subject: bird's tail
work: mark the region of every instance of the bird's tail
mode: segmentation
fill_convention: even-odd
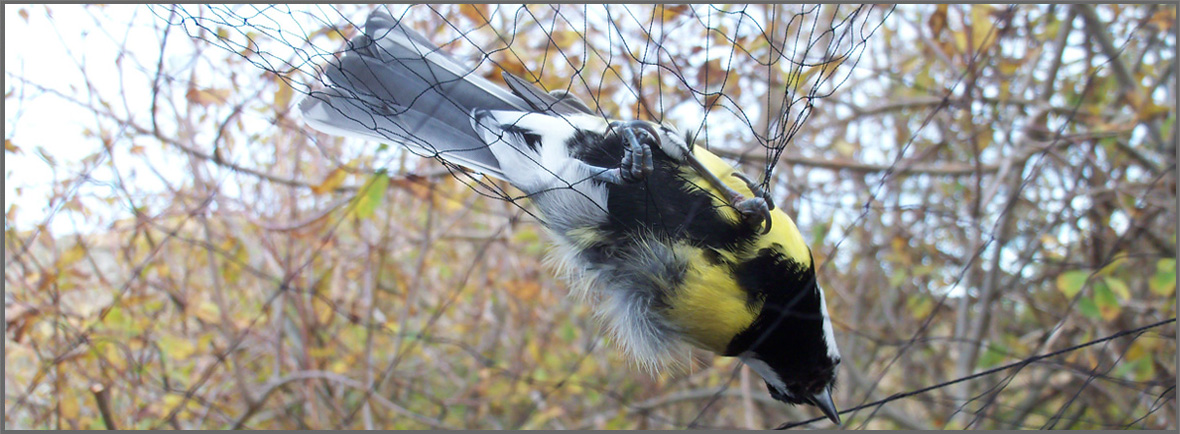
[[[325,75],[329,82],[324,90],[313,91],[299,106],[307,123],[321,132],[400,144],[420,154],[439,157],[497,177],[505,178],[499,162],[472,126],[472,113],[477,110],[502,110],[527,111],[526,102],[507,90],[475,74],[471,68],[465,68],[423,37],[383,11],[376,11],[367,18],[364,34],[353,38],[346,53],[326,66]]]

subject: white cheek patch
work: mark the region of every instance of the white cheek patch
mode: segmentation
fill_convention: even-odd
[[[785,384],[769,365],[753,356],[753,354],[747,352],[739,355],[739,359],[757,373],[768,383],[783,393],[787,393]]]
[[[822,290],[817,286],[816,290],[820,293],[820,307],[823,318],[822,329],[826,343],[827,349],[827,355],[833,360],[837,360],[840,356],[835,339],[833,330],[826,305],[825,297]]]

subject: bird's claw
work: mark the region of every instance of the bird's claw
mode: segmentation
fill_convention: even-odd
[[[610,134],[620,134],[624,143],[624,154],[618,168],[609,169],[598,174],[596,178],[602,181],[615,184],[632,183],[640,181],[650,175],[654,169],[654,164],[651,145],[659,146],[659,137],[655,128],[645,121],[617,121],[610,124]]]
[[[734,171],[731,175],[738,178],[745,182],[748,187],[754,195],[754,196],[762,198],[766,203],[770,211],[776,208],[775,204],[769,194],[762,188],[760,184],[754,182],[743,173]]]
[[[770,212],[771,207],[766,200],[761,197],[756,197],[752,198],[743,198],[735,200],[733,205],[743,217],[746,222],[754,226],[761,226],[762,230],[761,234],[765,235],[769,233],[772,227],[772,220]]]
[[[746,222],[754,226],[762,226],[762,235],[768,234],[772,227],[772,220],[770,211],[775,208],[774,202],[761,186],[755,183],[742,173],[733,171],[732,176],[736,177],[745,182],[755,197],[748,198],[738,193],[734,195],[731,199],[733,205],[743,217]]]

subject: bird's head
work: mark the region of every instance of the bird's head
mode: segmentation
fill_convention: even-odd
[[[822,290],[813,283],[784,303],[767,302],[752,328],[746,331],[749,347],[738,355],[743,362],[763,378],[772,398],[791,404],[808,404],[816,407],[835,423],[840,424],[839,413],[830,395],[836,382],[837,368],[841,359],[834,338]]]

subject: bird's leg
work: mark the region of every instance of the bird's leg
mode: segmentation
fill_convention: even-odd
[[[766,192],[744,175],[734,171],[733,175],[744,181],[756,197],[750,198],[745,196],[727,185],[711,172],[692,154],[687,154],[687,160],[692,168],[711,185],[725,195],[731,205],[735,207],[748,223],[755,226],[762,226],[762,235],[770,233],[772,220],[770,210],[774,209],[774,205]]]
[[[770,211],[776,208],[775,204],[769,194],[762,188],[760,184],[754,182],[743,173],[735,171],[731,175],[738,178],[745,182],[755,196],[762,198],[766,203]]]
[[[591,170],[595,172],[594,179],[599,181],[618,185],[636,182],[651,174],[654,169],[651,144],[658,144],[658,136],[650,126],[645,127],[641,125],[637,126],[637,122],[613,122],[610,134],[620,134],[623,140],[624,152],[619,168],[607,169],[583,163]]]

